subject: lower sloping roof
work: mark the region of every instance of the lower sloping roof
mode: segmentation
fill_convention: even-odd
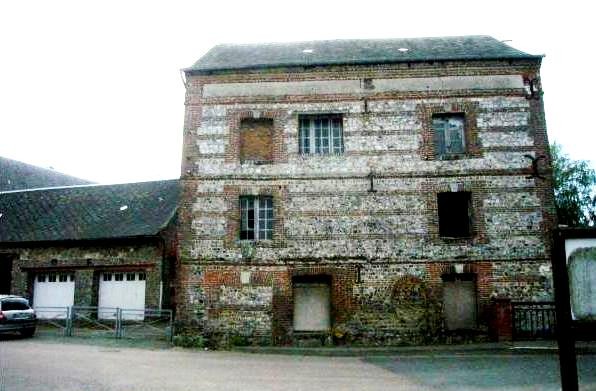
[[[158,234],[171,220],[176,212],[179,193],[179,182],[175,180],[107,185],[89,185],[20,191],[0,192],[0,243],[63,241],[109,239],[151,236]]]

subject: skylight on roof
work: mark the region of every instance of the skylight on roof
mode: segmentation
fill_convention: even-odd
[[[396,49],[400,52],[404,53],[409,51],[411,49],[405,48],[401,47],[403,48],[400,48]]]
[[[128,209],[128,206],[126,205],[122,205],[119,209],[120,211],[124,211]]]
[[[309,54],[313,53],[315,51],[312,49],[304,49],[303,48],[302,53]]]

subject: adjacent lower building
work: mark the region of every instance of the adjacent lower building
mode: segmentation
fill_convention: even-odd
[[[106,309],[97,316],[113,317],[113,308],[129,309],[133,317],[141,317],[146,308],[159,309],[172,307],[172,287],[170,282],[173,278],[176,254],[175,229],[179,187],[177,180],[107,185],[87,185],[0,192],[0,292],[22,295],[28,298],[41,318],[66,317],[66,308],[73,306],[100,307]]]
[[[441,38],[322,41],[277,44],[217,45],[186,71],[186,109],[179,218],[179,260],[176,276],[177,319],[181,328],[216,338],[242,337],[255,342],[286,344],[305,338],[326,336],[340,343],[390,344],[432,342],[463,333],[486,336],[494,313],[491,299],[551,300],[550,231],[555,223],[550,161],[540,82],[541,56],[529,55],[487,36]]]

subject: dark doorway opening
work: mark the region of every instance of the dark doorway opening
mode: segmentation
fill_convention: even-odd
[[[11,294],[12,274],[12,269],[13,261],[12,256],[0,255],[0,294]]]

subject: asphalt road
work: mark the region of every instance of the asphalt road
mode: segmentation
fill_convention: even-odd
[[[552,355],[460,354],[414,355],[395,357],[379,357],[364,359],[352,357],[318,357],[262,355],[244,353],[188,351],[176,349],[156,350],[53,343],[34,339],[8,339],[0,337],[0,391],[26,390],[30,391],[45,390],[161,390],[326,390],[462,390],[560,390],[557,357]],[[596,355],[579,357],[581,390],[596,390]]]

